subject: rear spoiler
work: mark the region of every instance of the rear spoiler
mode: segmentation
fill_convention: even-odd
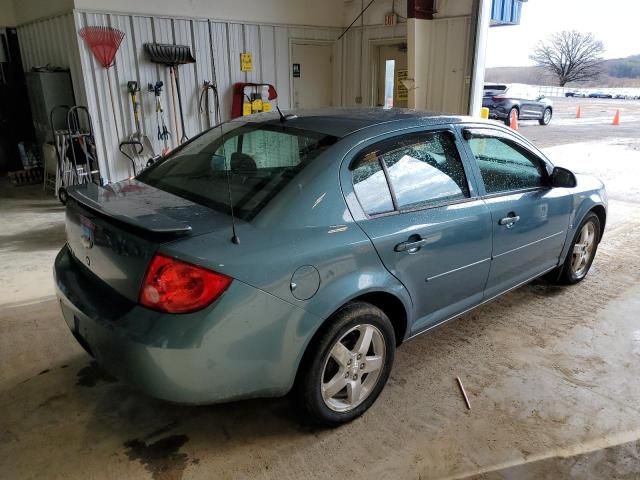
[[[101,215],[106,216],[133,227],[149,232],[159,234],[188,234],[192,229],[191,225],[180,222],[162,214],[143,203],[119,201],[120,194],[111,189],[102,187],[92,183],[89,183],[68,188],[68,195],[75,201]]]

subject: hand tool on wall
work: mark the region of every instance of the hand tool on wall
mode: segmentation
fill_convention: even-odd
[[[207,129],[212,127],[211,122],[211,112],[214,113],[214,123],[216,124],[220,123],[220,114],[219,101],[217,88],[211,81],[204,80],[199,100],[199,109],[201,114],[205,114]],[[212,112],[210,107],[209,94],[210,90],[212,94],[214,102],[214,110]]]
[[[140,89],[137,81],[127,81],[127,87],[131,100],[135,126],[135,132],[129,135],[128,140],[131,142],[138,142],[142,147],[141,151],[137,145],[130,144],[130,157],[141,159],[141,163],[142,165],[146,164],[146,159],[154,157],[155,153],[153,146],[150,140],[146,135],[142,133],[140,126],[140,118],[138,96]]]
[[[143,152],[144,148],[143,144],[137,140],[128,140],[120,143],[119,145],[119,149],[122,154],[128,158],[132,165],[133,175],[136,176],[138,172],[138,168],[139,166],[141,171],[144,165],[140,165],[139,160]]]
[[[180,144],[189,139],[185,130],[181,93],[179,79],[178,66],[181,65],[195,62],[189,46],[152,43],[145,43],[144,47],[150,59],[153,63],[157,63],[165,65],[170,68],[170,73],[174,82],[177,93],[181,129]]]
[[[79,34],[93,53],[95,58],[106,70],[111,105],[116,132],[117,138],[120,139],[117,117],[113,94],[111,81],[108,69],[115,65],[115,56],[125,35],[122,31],[110,27],[98,26],[88,26],[80,29]]]
[[[162,90],[164,85],[162,81],[158,81],[154,84],[149,84],[148,87],[149,91],[154,93],[155,97],[155,107],[157,126],[157,139],[163,142],[164,147],[161,154],[165,155],[170,149],[168,141],[170,137],[170,134],[165,122],[161,96]]]

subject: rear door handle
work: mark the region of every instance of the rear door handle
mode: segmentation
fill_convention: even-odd
[[[418,240],[411,240],[399,243],[395,246],[394,250],[397,252],[403,252],[414,253],[418,251],[421,247],[427,244],[427,239],[420,239]]]
[[[498,221],[499,225],[504,226],[507,228],[512,228],[516,222],[520,221],[520,217],[511,212],[508,216],[503,218]]]

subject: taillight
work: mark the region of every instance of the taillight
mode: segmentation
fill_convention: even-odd
[[[222,295],[232,282],[232,278],[173,258],[161,255],[155,255],[149,266],[142,285],[139,300],[141,304],[149,308],[170,313],[183,313],[192,312],[204,308]]]

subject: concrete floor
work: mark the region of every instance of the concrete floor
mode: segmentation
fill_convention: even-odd
[[[336,430],[313,430],[291,414],[290,399],[260,400],[197,408],[177,406],[147,398],[102,372],[69,335],[52,294],[50,268],[54,253],[63,241],[62,210],[52,201],[42,200],[36,189],[13,188],[0,184],[0,210],[3,217],[0,247],[0,379],[0,459],[2,478],[146,478],[163,479],[314,478],[329,479],[348,478],[614,479],[640,479],[640,321],[640,189],[634,182],[640,173],[640,138],[640,102],[626,102],[620,128],[603,123],[582,124],[570,118],[578,99],[557,101],[555,122],[547,128],[523,121],[521,132],[533,139],[559,164],[600,175],[609,186],[611,212],[606,234],[588,278],[578,286],[563,288],[536,281],[400,348],[389,383],[372,409],[360,419]],[[584,112],[604,117],[598,110],[616,105],[581,99]],[[454,380],[459,375],[468,391],[473,410],[467,411]]]

